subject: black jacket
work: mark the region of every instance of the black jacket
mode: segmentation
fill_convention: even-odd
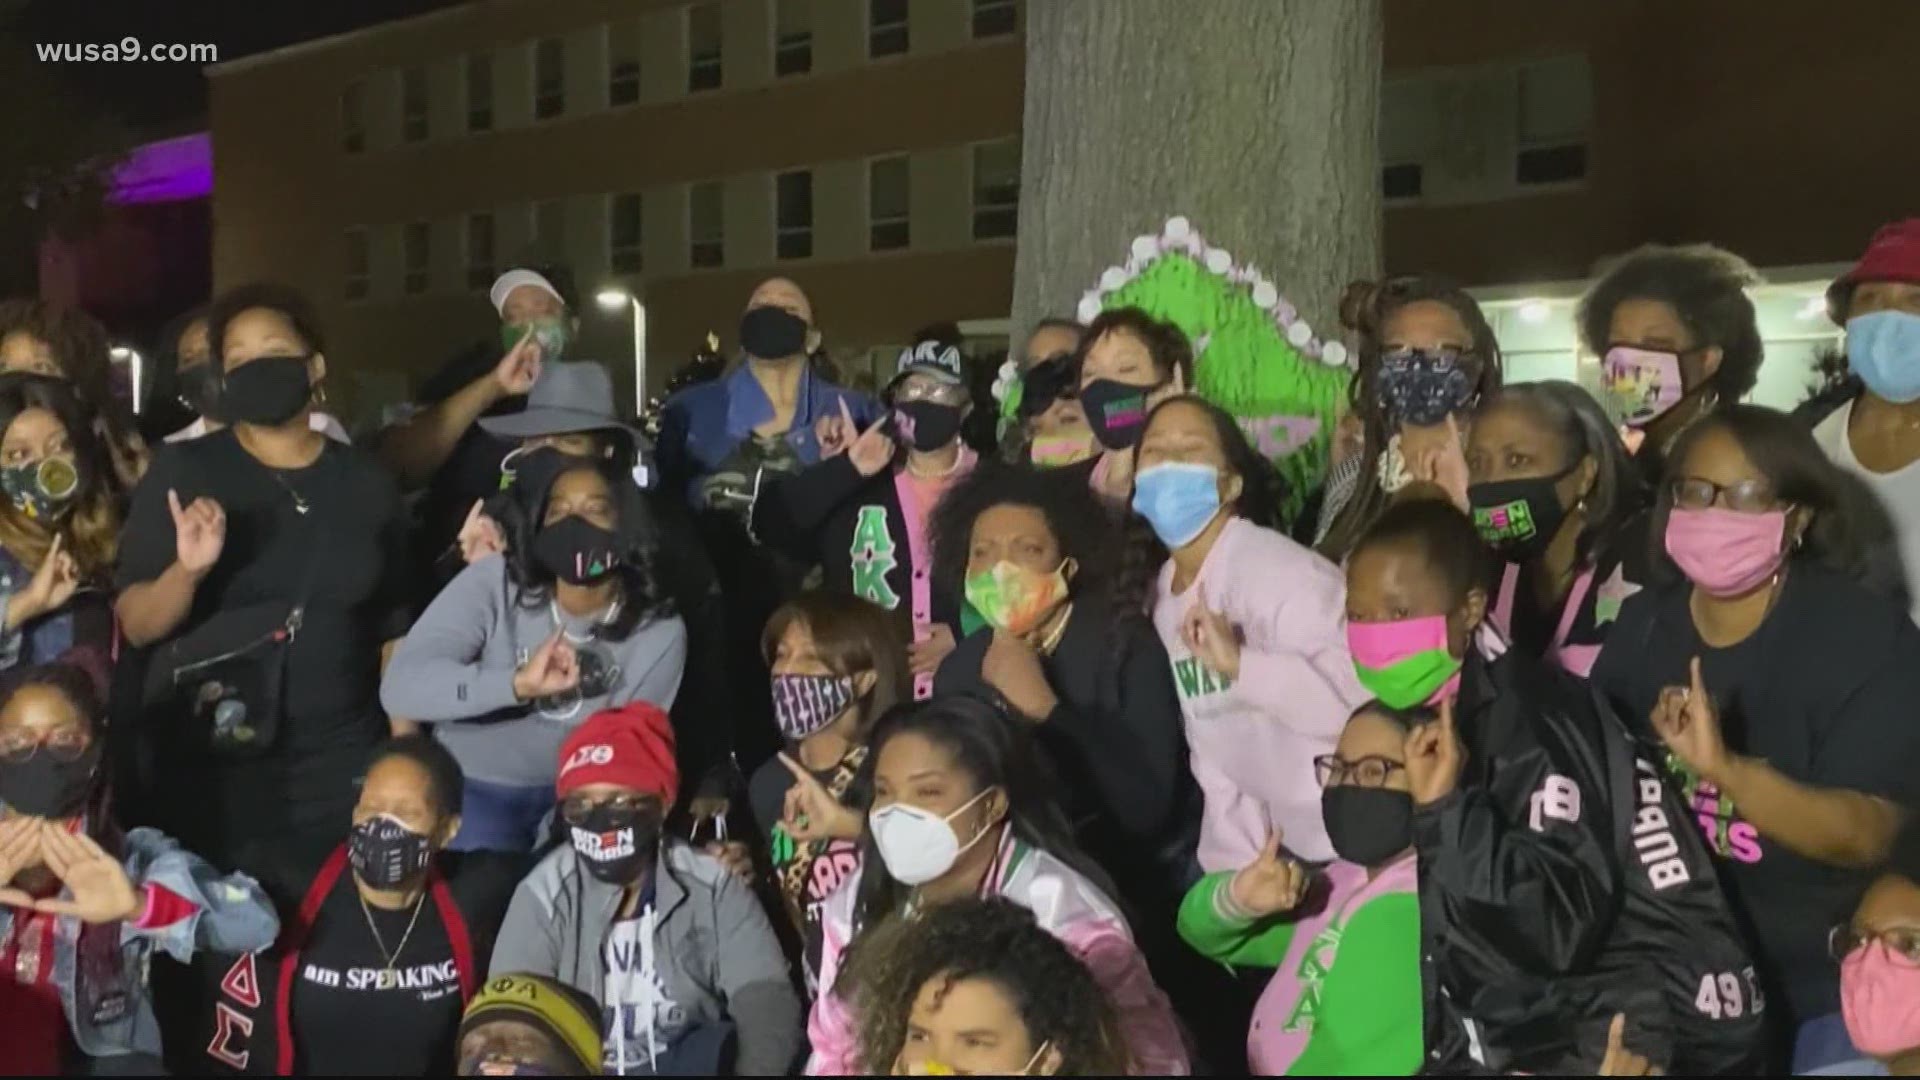
[[[1749,1067],[1762,1042],[1759,1021],[1744,1004],[1754,980],[1702,846],[1683,828],[1684,809],[1668,787],[1646,788],[1623,729],[1602,711],[1585,683],[1512,649],[1496,661],[1470,656],[1456,709],[1466,762],[1454,793],[1415,812],[1412,832],[1419,861],[1429,1069],[1445,1072],[1591,1072],[1599,1065],[1613,1014],[1627,1014],[1627,1045],[1674,1072],[1710,1072]],[[1714,1018],[1701,1017],[1702,981],[1725,973],[1743,1004]]]

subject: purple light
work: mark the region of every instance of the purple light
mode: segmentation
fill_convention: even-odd
[[[212,191],[213,175],[210,133],[201,132],[148,144],[135,149],[111,169],[108,201],[117,204],[146,204],[184,201],[208,197]]]

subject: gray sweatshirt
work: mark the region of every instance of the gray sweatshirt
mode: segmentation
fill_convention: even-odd
[[[514,673],[555,630],[556,605],[523,606],[507,577],[505,558],[494,554],[467,567],[442,590],[402,640],[382,677],[381,702],[390,715],[434,724],[437,737],[453,752],[469,779],[518,787],[551,786],[555,779],[559,749],[568,732],[598,710],[644,700],[668,711],[678,692],[687,650],[686,628],[677,616],[642,623],[622,642],[590,636],[597,620],[560,615],[580,660],[580,690],[532,702],[517,702],[513,689]]]

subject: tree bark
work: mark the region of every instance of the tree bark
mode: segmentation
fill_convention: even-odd
[[[1381,37],[1380,0],[1033,0],[1028,11],[1026,85],[1013,329],[1018,336],[1043,315],[1070,315],[1107,266],[1124,263],[1134,236],[1158,233],[1167,218],[1180,214],[1240,263],[1257,265],[1324,340],[1340,340],[1335,318],[1340,291],[1347,282],[1378,271],[1380,206],[1377,134]]]

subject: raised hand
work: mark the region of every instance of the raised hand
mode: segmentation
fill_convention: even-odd
[[[140,909],[140,896],[118,861],[87,836],[69,833],[63,825],[44,820],[40,824],[42,849],[47,867],[65,884],[70,899],[51,898],[34,901],[35,911],[77,917],[90,924],[106,923],[133,917]]]
[[[28,908],[33,906],[33,898],[11,884],[20,872],[43,861],[41,839],[41,819],[24,815],[15,815],[0,820],[0,905]]]
[[[490,555],[504,553],[506,546],[505,538],[497,523],[483,512],[484,500],[476,500],[469,512],[458,534],[457,539],[463,561],[469,565]]]
[[[895,440],[884,431],[887,418],[884,414],[855,438],[847,450],[850,460],[862,477],[872,477],[889,467],[894,459],[897,447]],[[842,410],[846,408],[842,398]]]
[[[1452,699],[1443,699],[1439,707],[1439,719],[1416,727],[1405,737],[1404,752],[1411,793],[1417,805],[1427,805],[1442,799],[1456,788],[1466,754],[1457,736]]]
[[[578,685],[580,674],[577,655],[572,645],[565,640],[561,630],[557,630],[539,646],[514,676],[513,689],[516,699],[523,702],[536,700],[575,689]]]
[[[528,394],[541,371],[542,351],[536,338],[535,327],[530,324],[520,340],[497,364],[492,374],[498,389],[503,396],[518,396]]]
[[[935,622],[930,624],[925,624],[928,636],[923,640],[913,641],[908,648],[911,671],[915,675],[935,673],[944,660],[956,647],[956,642],[951,628],[947,624]]]
[[[224,546],[226,523],[224,512],[219,503],[208,497],[199,497],[183,508],[175,491],[169,488],[168,502],[176,534],[176,560],[196,578],[203,577],[217,562]]]
[[[832,839],[856,840],[861,836],[862,824],[860,815],[840,802],[815,776],[783,751],[778,757],[794,779],[783,800],[782,826],[795,841],[801,843]]]
[[[1665,1075],[1665,1070],[1649,1063],[1648,1059],[1627,1049],[1623,1041],[1625,1021],[1625,1014],[1616,1014],[1610,1026],[1606,1051],[1596,1076],[1630,1076]]]
[[[1030,720],[1044,721],[1058,705],[1058,698],[1048,682],[1037,652],[1024,638],[996,629],[981,664],[981,679],[997,690],[1013,707]]]
[[[63,548],[63,536],[56,532],[43,559],[25,588],[16,593],[7,611],[7,624],[10,629],[62,607],[72,598],[80,583],[77,563]]]
[[[1471,476],[1464,456],[1460,431],[1454,418],[1450,413],[1445,419],[1446,436],[1443,442],[1423,449],[1417,456],[1412,468],[1415,478],[1441,489],[1453,504],[1464,512],[1470,511],[1468,491]]]
[[[1281,853],[1283,834],[1278,827],[1271,829],[1256,860],[1234,873],[1228,885],[1233,903],[1256,918],[1291,910],[1300,904],[1311,881],[1310,872],[1303,864]]]
[[[816,420],[814,431],[820,450],[820,459],[825,460],[846,451],[858,433],[858,428],[851,415],[844,396],[837,399],[838,413],[824,415]]]
[[[1210,669],[1233,681],[1239,678],[1242,647],[1238,632],[1222,612],[1211,609],[1203,590],[1196,597],[1180,624],[1181,640],[1197,659]]]
[[[1671,751],[1698,777],[1716,785],[1722,782],[1732,756],[1726,745],[1718,711],[1703,683],[1700,658],[1691,659],[1689,687],[1666,687],[1656,702],[1651,716],[1652,726]]]

